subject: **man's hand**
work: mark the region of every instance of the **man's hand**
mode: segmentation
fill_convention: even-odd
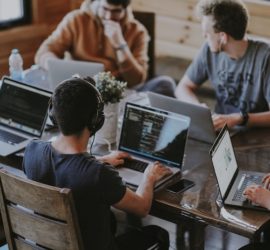
[[[151,164],[145,169],[144,176],[149,180],[154,182],[152,183],[155,183],[162,179],[162,178],[171,174],[173,173],[169,167],[166,167],[159,162],[155,162]]]
[[[123,36],[123,35],[120,24],[117,22],[110,20],[103,20],[104,30],[105,35],[109,40],[111,44],[114,48],[118,48],[121,45],[126,44],[126,42]]]
[[[270,191],[266,189],[261,186],[257,185],[251,185],[244,190],[243,195],[245,195],[247,199],[259,205],[268,209],[270,209]]]
[[[225,114],[227,115],[219,114],[213,114],[212,116],[214,127],[216,131],[221,130],[226,123],[228,127],[228,128],[232,128],[237,125],[241,124],[242,120],[242,118],[241,114],[237,113],[232,113],[234,114]]]
[[[110,165],[115,166],[115,167],[124,163],[124,159],[128,158],[132,158],[131,157],[128,153],[124,152],[117,151],[113,151],[113,152],[107,155],[101,157],[97,157],[97,159],[105,163],[109,163]]]

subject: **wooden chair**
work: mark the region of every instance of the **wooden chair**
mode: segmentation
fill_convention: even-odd
[[[145,12],[137,11],[133,11],[133,12],[135,19],[136,19],[144,25],[148,32],[151,39],[150,39],[149,43],[148,52],[149,62],[148,75],[148,79],[150,79],[154,77],[155,75],[155,13],[151,12]]]
[[[71,190],[64,188],[63,189],[43,184],[20,177],[10,173],[2,169],[0,171],[0,205],[3,223],[7,241],[10,250],[17,249],[27,250],[30,249],[45,249],[78,250],[83,248],[81,237],[74,205]]]

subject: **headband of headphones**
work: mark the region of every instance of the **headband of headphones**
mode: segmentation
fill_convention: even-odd
[[[86,125],[90,132],[91,132],[91,136],[95,134],[103,125],[105,119],[103,110],[104,106],[104,104],[100,93],[98,90],[95,86],[95,81],[90,77],[82,78],[78,76],[74,77],[70,80],[78,78],[80,80],[88,83],[95,94],[97,108],[96,106],[96,111],[95,115],[91,115],[88,120]],[[52,122],[56,127],[57,125],[57,120],[56,120],[54,112],[52,99],[50,99],[49,104],[49,116]]]

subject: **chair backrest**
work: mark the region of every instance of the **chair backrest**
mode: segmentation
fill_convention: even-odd
[[[144,25],[148,32],[150,37],[149,45],[148,50],[149,63],[148,74],[148,79],[150,79],[154,77],[155,75],[155,13],[151,12],[145,12],[137,11],[133,11],[133,12],[135,19],[136,19]]]
[[[20,249],[24,250],[31,249],[53,249],[74,250],[83,249],[82,241],[71,191],[70,189],[63,188],[63,189],[43,184],[17,176],[2,169],[0,171],[0,202],[2,218],[9,249]]]

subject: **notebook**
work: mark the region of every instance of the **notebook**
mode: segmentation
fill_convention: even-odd
[[[210,155],[213,163],[214,169],[222,200],[224,204],[229,205],[246,208],[268,211],[268,210],[250,202],[243,196],[243,192],[246,187],[252,184],[256,184],[261,185],[262,179],[265,173],[250,171],[245,171],[239,170],[236,160],[232,144],[228,130],[226,124],[219,134],[210,151]]]
[[[50,92],[11,79],[7,77],[3,77],[0,92],[0,156],[6,156],[16,152],[24,148],[31,139],[41,137],[46,122],[48,105],[51,94]]]
[[[157,183],[155,187],[156,188],[162,185],[177,174],[180,174],[183,163],[185,149],[190,121],[190,118],[185,116],[162,110],[132,103],[126,103],[123,119],[122,126],[118,148],[121,151],[128,152],[138,164],[136,165],[144,165],[144,167],[134,167],[133,162],[129,162],[124,166],[118,169],[120,175],[126,183],[132,186],[137,187],[140,183],[142,179],[143,173],[147,165],[152,162],[157,161],[171,168],[173,174],[164,178]]]
[[[76,74],[80,75],[80,77],[93,76],[98,73],[104,71],[104,66],[102,63],[92,62],[81,61],[69,60],[55,59],[52,59],[48,60],[48,68],[49,88],[52,92],[53,91],[59,83],[71,77]]]
[[[191,122],[189,132],[189,138],[205,142],[211,144],[215,141],[216,135],[213,124],[211,112],[209,108],[177,100],[176,98],[169,97],[152,92],[148,92],[148,96],[149,100],[151,106],[188,116],[191,118]]]

